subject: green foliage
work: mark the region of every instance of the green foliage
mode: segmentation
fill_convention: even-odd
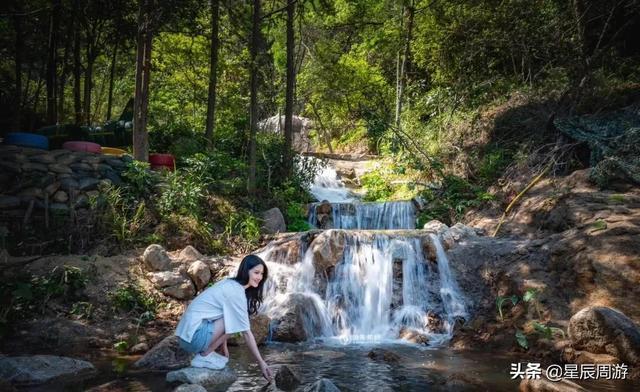
[[[116,310],[138,314],[144,314],[148,312],[154,315],[158,307],[158,302],[154,297],[135,284],[131,283],[127,283],[118,287],[114,292],[110,293],[110,300]]]
[[[141,240],[141,235],[147,223],[146,214],[146,202],[126,194],[127,189],[109,184],[100,188],[101,191],[96,198],[90,200],[90,205],[92,209],[100,218],[99,223],[104,231],[114,238],[118,244],[125,245],[135,244]]]
[[[592,232],[603,230],[604,230],[607,228],[607,224],[605,220],[601,219],[597,219],[594,223],[591,224]]]
[[[393,189],[381,175],[378,171],[373,171],[368,173],[367,173],[360,177],[361,185],[366,189],[366,193],[364,199],[366,201],[385,201],[389,199],[393,192]]]
[[[291,232],[298,232],[307,231],[311,229],[311,225],[307,222],[304,211],[303,205],[298,203],[290,203],[287,208],[286,212],[287,230]]]
[[[461,219],[465,212],[471,207],[478,207],[483,203],[494,199],[494,196],[484,191],[482,187],[474,185],[459,176],[448,175],[443,178],[441,186],[435,189],[427,189],[420,194],[426,202],[426,208],[418,215],[418,227],[422,227],[427,222],[434,219],[439,220],[449,225],[453,224]]]
[[[518,298],[515,294],[511,296],[498,296],[496,300],[496,306],[498,310],[499,314],[501,320],[504,320],[503,313],[502,309],[504,304],[509,300],[514,306],[518,303]]]
[[[224,231],[223,235],[227,237],[227,241],[232,240],[231,236],[236,236],[240,246],[240,249],[248,250],[257,245],[260,238],[260,232],[261,222],[259,218],[247,211],[233,211],[226,218]]]
[[[154,193],[152,192],[157,181],[157,179],[151,171],[150,171],[148,163],[134,160],[128,163],[125,169],[122,173],[122,177],[125,183],[122,195],[130,199],[143,199]]]
[[[125,354],[128,350],[129,348],[129,344],[125,341],[119,341],[113,345],[114,349],[119,353],[121,354]]]
[[[529,348],[529,344],[528,340],[526,336],[521,330],[517,330],[515,334],[516,340],[519,345],[526,350],[530,349]]]
[[[203,183],[192,176],[179,171],[168,173],[165,178],[165,182],[158,202],[158,207],[162,216],[167,217],[173,213],[198,217],[202,215],[201,202],[204,196],[203,187]]]

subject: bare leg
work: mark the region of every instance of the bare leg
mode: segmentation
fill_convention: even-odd
[[[223,317],[219,319],[214,321],[214,326],[211,343],[205,351],[200,354],[205,356],[216,350],[222,343],[226,340],[227,336],[224,332],[225,330],[224,321]]]

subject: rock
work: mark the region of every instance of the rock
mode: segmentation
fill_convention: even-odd
[[[12,196],[0,195],[0,209],[3,209],[16,208],[20,206],[20,198],[18,197]]]
[[[59,190],[54,194],[53,199],[54,202],[62,203],[66,203],[67,202],[69,198],[66,192],[61,190]]]
[[[284,217],[281,212],[276,206],[262,213],[262,217],[263,221],[262,230],[266,233],[270,234],[274,234],[280,232],[286,232],[286,225]]]
[[[45,187],[44,191],[50,196],[57,192],[61,185],[61,183],[57,181],[56,181]]]
[[[619,359],[611,355],[605,354],[596,354],[585,351],[575,350],[569,347],[568,347],[563,350],[563,358],[567,363],[584,364],[616,364],[621,363]]]
[[[543,375],[538,379],[524,379],[519,383],[519,392],[586,392],[587,390],[574,382],[564,379],[557,381],[552,381],[547,378],[543,370]]]
[[[342,258],[346,242],[346,236],[343,230],[326,230],[317,236],[309,245],[313,254],[313,263],[317,271],[323,271],[330,267],[333,267]]]
[[[134,363],[134,367],[152,370],[173,370],[189,366],[192,355],[179,347],[178,338],[177,336],[168,336],[159,343],[148,351],[144,356]]]
[[[155,288],[159,290],[164,288],[181,284],[189,281],[189,279],[186,275],[183,268],[171,271],[167,271],[153,272],[147,273],[147,276],[152,283],[153,283]]]
[[[211,277],[211,273],[208,265],[202,261],[196,260],[188,267],[187,273],[193,282],[194,282],[197,289],[199,291],[206,287]]]
[[[94,164],[100,164],[102,161],[102,155],[99,155],[91,153],[87,153],[85,157],[82,160],[82,162],[93,165]]]
[[[55,163],[57,164],[50,164],[48,168],[50,170],[49,171],[60,174],[71,174],[74,172],[69,167],[59,163]]]
[[[408,328],[402,327],[399,333],[399,338],[409,342],[419,344],[428,345],[430,339],[425,335],[415,330]]]
[[[400,356],[388,350],[375,348],[366,355],[370,358],[374,360],[380,360],[393,363],[399,362]]]
[[[204,256],[194,247],[190,245],[189,245],[182,249],[178,257],[178,260],[183,263],[190,263],[203,258]]]
[[[103,173],[104,177],[116,186],[120,186],[124,185],[122,180],[118,174],[112,170],[108,170]]]
[[[105,160],[105,163],[109,165],[114,168],[121,168],[125,167],[125,163],[122,160],[114,158],[109,158]]]
[[[321,379],[317,381],[313,384],[304,388],[303,392],[340,392],[340,389],[329,379],[325,378],[321,378]]]
[[[426,230],[432,232],[436,234],[441,234],[447,231],[449,228],[447,225],[437,220],[432,220],[428,222],[423,226],[423,230]]]
[[[48,170],[47,165],[39,163],[26,162],[28,163],[23,163],[21,167],[23,171],[34,171],[45,172],[45,174]]]
[[[280,389],[286,391],[292,391],[298,387],[301,383],[299,378],[287,365],[282,365],[278,370],[274,378],[276,386]]]
[[[77,161],[78,158],[76,154],[72,153],[70,153],[67,149],[67,154],[61,154],[60,156],[56,157],[56,162],[61,165],[69,165]]]
[[[137,354],[143,354],[150,350],[147,343],[142,342],[133,346],[130,350],[130,354],[134,355]]]
[[[50,204],[49,208],[52,213],[56,213],[61,215],[64,214],[68,213],[70,207],[65,204],[61,203],[53,203],[51,204]]]
[[[164,288],[160,291],[164,294],[177,299],[182,300],[187,300],[191,299],[195,296],[196,292],[195,286],[193,284],[190,279],[186,279],[186,281],[176,285]]]
[[[38,198],[42,199],[44,197],[44,193],[42,189],[38,188],[28,188],[19,192],[19,195],[23,197],[32,198]]]
[[[461,223],[457,223],[450,228],[450,232],[453,237],[454,241],[460,241],[459,240],[471,237],[476,237],[477,235],[476,231],[472,228]]]
[[[168,255],[165,249],[160,245],[156,244],[152,244],[147,247],[143,254],[142,259],[144,264],[148,270],[155,271],[165,271],[169,269],[171,264],[171,260]]]
[[[87,172],[91,171],[93,169],[89,164],[83,163],[74,163],[69,165],[72,170],[76,172],[82,171]]]
[[[48,355],[38,355],[34,356],[4,357],[0,358],[0,378],[8,380],[12,383],[26,386],[42,384],[56,380],[64,380],[68,378],[74,381],[93,375],[96,371],[93,365],[88,362],[71,358]]]
[[[322,331],[322,318],[312,297],[301,293],[294,293],[289,295],[288,300],[287,311],[284,316],[274,322],[274,326],[272,333],[273,340],[287,342],[299,342],[304,341],[313,336],[318,336]]]
[[[100,180],[94,178],[88,177],[84,177],[79,180],[79,189],[84,191],[95,190],[100,182]]]
[[[481,379],[473,377],[472,375],[463,373],[455,373],[445,379],[444,385],[447,391],[455,392],[460,391],[460,392],[474,390],[474,391],[487,390],[491,389],[484,385]]]
[[[233,371],[227,367],[220,370],[214,370],[203,368],[189,367],[173,371],[167,373],[166,377],[166,381],[170,383],[180,382],[184,383],[201,385],[207,389],[220,388],[232,384],[237,378]]]
[[[250,324],[251,330],[257,344],[261,345],[265,343],[269,336],[270,328],[270,318],[263,314],[258,314],[250,317]],[[241,345],[245,344],[244,339],[242,338],[231,337],[227,342],[231,345]]]
[[[44,154],[36,155],[29,158],[33,162],[41,163],[46,164],[54,163],[55,161],[55,157],[47,153],[48,154]]]
[[[79,188],[79,184],[78,183],[75,179],[71,178],[65,178],[61,180],[60,181],[60,188],[67,191],[75,190]]]
[[[7,171],[14,173],[19,173],[23,170],[20,164],[16,162],[0,160],[0,168]]]
[[[207,389],[200,385],[194,384],[183,384],[174,389],[174,392],[207,392]]]
[[[437,249],[431,238],[427,237],[426,237],[422,239],[422,245],[424,254],[426,259],[432,262],[436,262],[437,260]]]
[[[604,307],[587,307],[572,316],[569,322],[568,333],[573,349],[598,354],[607,354],[617,358],[629,365],[640,365],[640,327],[622,313],[612,308]]]
[[[47,153],[51,156],[55,158],[58,158],[64,155],[68,155],[69,154],[69,150],[63,149],[54,149],[56,150],[51,150]]]

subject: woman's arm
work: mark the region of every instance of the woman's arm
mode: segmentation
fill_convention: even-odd
[[[270,370],[268,366],[262,357],[258,349],[257,344],[253,335],[251,331],[248,330],[243,332],[242,333],[245,341],[250,351],[258,363],[261,369],[263,377],[270,382],[272,379],[272,375]]]

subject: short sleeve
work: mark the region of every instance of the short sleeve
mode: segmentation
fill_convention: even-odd
[[[234,290],[233,292],[226,291],[224,294],[225,299],[223,302],[223,315],[225,326],[225,333],[229,334],[246,331],[250,330],[250,326],[247,305],[247,300],[243,289],[241,293]]]

